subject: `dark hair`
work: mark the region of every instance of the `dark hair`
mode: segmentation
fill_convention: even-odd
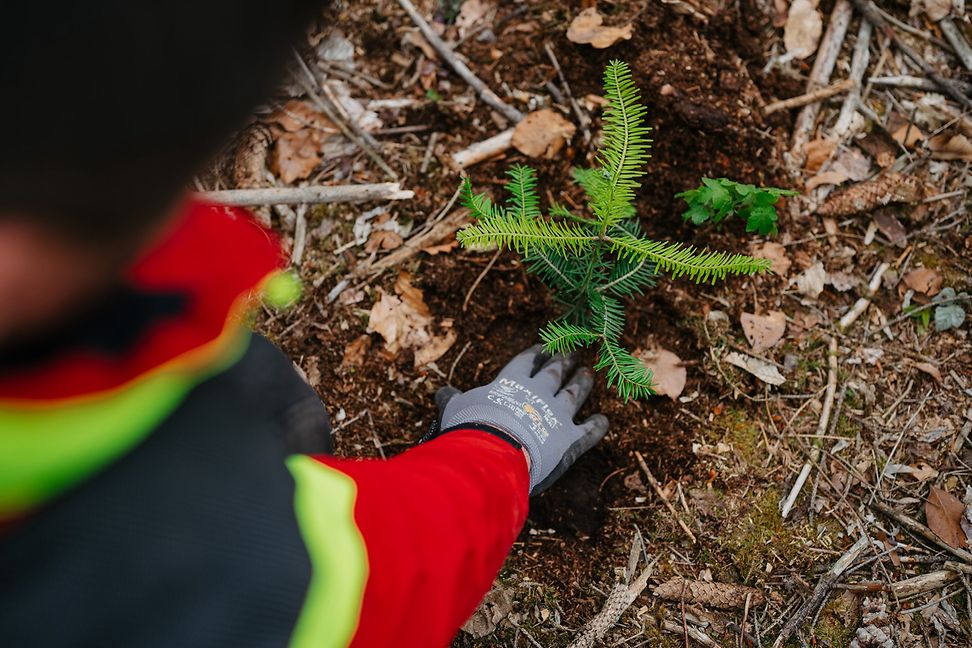
[[[184,187],[272,88],[289,53],[289,46],[316,9],[328,3],[320,0],[90,0],[79,2],[11,2],[1,11],[0,45],[0,214],[12,213],[38,219],[68,233],[95,239],[121,236],[146,229],[169,207]]]

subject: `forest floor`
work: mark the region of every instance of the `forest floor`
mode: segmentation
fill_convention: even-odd
[[[499,195],[505,170],[515,162],[535,166],[545,198],[583,205],[569,169],[590,163],[598,139],[602,71],[611,58],[629,62],[648,109],[655,144],[638,199],[638,215],[649,237],[770,257],[774,272],[705,286],[663,276],[645,296],[630,299],[624,340],[632,349],[674,352],[687,375],[681,392],[626,404],[599,382],[585,411],[606,413],[612,429],[556,486],[532,502],[530,516],[490,595],[455,643],[460,646],[564,646],[575,640],[615,587],[650,565],[648,585],[604,634],[605,646],[772,646],[785,630],[785,645],[857,646],[972,645],[972,355],[968,319],[961,321],[972,287],[972,226],[968,215],[972,127],[969,106],[944,93],[878,29],[869,32],[847,0],[794,0],[646,0],[596,3],[607,26],[631,26],[630,37],[601,50],[567,40],[568,26],[592,2],[445,0],[418,3],[418,11],[501,99],[525,113],[549,107],[576,125],[589,117],[592,142],[580,127],[552,159],[529,158],[514,148],[464,170],[476,188]],[[487,382],[512,355],[536,341],[536,331],[558,312],[553,296],[512,254],[463,250],[453,239],[467,213],[453,201],[461,177],[451,155],[515,125],[482,101],[422,37],[396,0],[337,3],[308,35],[302,56],[315,80],[307,94],[308,70],[294,66],[277,100],[263,109],[203,185],[209,189],[398,181],[415,195],[410,200],[262,209],[287,244],[305,288],[301,302],[287,311],[264,311],[259,327],[284,349],[324,399],[333,420],[337,453],[357,457],[391,456],[415,444],[435,415],[434,392],[447,383],[463,389]],[[782,203],[779,235],[756,237],[739,220],[698,228],[683,220],[684,203],[674,194],[698,186],[702,176],[796,189],[801,194]],[[940,3],[880,2],[897,24],[890,31],[947,80],[972,82],[942,31]],[[839,52],[833,74],[821,83],[816,55],[789,57],[783,29],[812,33],[849,13],[845,37],[829,44]],[[870,55],[844,124],[837,123],[848,90],[804,107],[766,112],[767,105],[849,77],[855,48]],[[420,340],[392,339],[373,305],[388,298]],[[321,102],[373,139],[374,161],[319,110]],[[839,322],[861,298],[866,309],[850,324]],[[561,82],[546,46],[553,52],[567,83]],[[951,22],[970,36],[958,13]]]

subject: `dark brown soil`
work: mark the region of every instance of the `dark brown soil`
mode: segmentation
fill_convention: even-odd
[[[604,52],[570,44],[563,37],[567,19],[563,8],[532,3],[526,20],[534,20],[540,33],[502,32],[496,44],[469,43],[463,51],[483,78],[509,80],[511,86],[539,91],[555,74],[542,48],[545,38],[553,43],[575,95],[601,94],[601,73],[609,59],[629,60],[648,107],[656,143],[637,205],[648,235],[740,250],[746,247],[741,223],[731,223],[725,231],[699,231],[683,223],[675,193],[698,185],[703,175],[784,186],[779,171],[780,148],[789,128],[785,114],[766,122],[758,109],[777,85],[749,64],[759,53],[759,26],[731,10],[704,25],[649,2],[635,19],[635,37]],[[672,524],[630,508],[631,494],[623,479],[639,471],[633,453],[641,452],[660,481],[693,475],[692,444],[699,426],[666,397],[624,404],[599,382],[586,410],[603,412],[612,420],[609,435],[600,446],[581,459],[563,480],[533,503],[530,519],[507,568],[560,589],[559,599],[577,608],[564,611],[573,620],[587,619],[600,601],[580,585],[604,579],[604,569],[628,553],[633,525],[650,528]],[[263,326],[313,378],[337,426],[368,410],[359,420],[340,428],[335,440],[339,454],[376,456],[376,440],[389,455],[407,448],[421,436],[434,414],[433,393],[446,379],[413,370],[411,357],[386,358],[377,337],[363,367],[341,368],[345,347],[364,332],[368,314],[349,309],[350,317],[331,320],[322,304],[333,282],[325,282],[314,297]],[[555,313],[554,300],[537,278],[528,275],[513,256],[504,254],[479,285],[465,313],[460,306],[489,257],[459,251],[414,260],[409,267],[437,319],[453,318],[459,340],[436,365],[461,389],[487,382],[512,355],[535,341],[537,329]],[[709,290],[661,278],[659,286],[642,299],[631,300],[626,340],[631,348],[643,347],[650,340],[684,358],[689,366],[685,394],[699,393],[690,407],[702,419],[720,402],[722,387],[704,371],[705,340],[698,339],[701,307],[693,295]],[[579,133],[565,158],[539,164],[516,154],[472,168],[470,174],[477,187],[495,188],[506,167],[515,161],[539,166],[542,185],[580,201],[579,191],[566,181],[571,165],[584,164],[588,155]],[[442,107],[411,113],[406,123],[423,123],[446,135],[446,150],[455,150],[496,132],[488,111],[480,105],[472,115],[460,115]],[[418,199],[402,210],[420,221],[443,204],[454,190],[454,173],[417,175],[416,166],[404,185],[420,189]],[[367,61],[382,61],[399,44],[398,19],[382,18],[344,27],[347,33],[360,33]],[[504,53],[497,63],[490,58],[491,47]],[[395,277],[381,279],[387,291]]]

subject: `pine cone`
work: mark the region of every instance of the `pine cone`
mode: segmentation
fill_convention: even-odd
[[[874,208],[894,202],[914,203],[921,197],[923,188],[918,179],[913,176],[905,176],[899,173],[888,173],[874,180],[852,186],[833,195],[817,208],[816,213],[822,216],[846,216],[869,211]]]
[[[762,605],[765,599],[762,592],[754,588],[728,583],[719,583],[700,581],[692,581],[681,578],[673,578],[655,587],[653,591],[655,595],[665,600],[676,601],[684,600],[689,603],[698,603],[718,608],[744,608],[747,595],[751,595],[750,604],[754,606]]]
[[[896,644],[892,638],[892,629],[886,607],[886,603],[880,599],[867,597],[863,604],[864,609],[861,624],[850,644],[850,648],[895,648]]]

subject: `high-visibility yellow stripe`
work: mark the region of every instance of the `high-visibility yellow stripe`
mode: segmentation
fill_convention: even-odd
[[[234,364],[242,357],[249,344],[249,331],[240,327],[233,327],[209,344],[194,350],[185,357],[168,364],[165,370],[151,372],[126,385],[125,389],[106,392],[94,397],[48,403],[45,408],[33,403],[27,406],[0,402],[0,519],[14,517],[47,501],[111,462],[143,440],[170,414],[174,411],[197,384]]]
[[[368,563],[365,543],[354,521],[354,507],[357,491],[355,482],[349,477],[306,456],[296,455],[288,458],[287,465],[296,482],[294,505],[302,535],[312,563],[313,573],[302,611],[290,642],[291,648],[343,648],[349,644],[355,633],[361,609],[368,573]]]

